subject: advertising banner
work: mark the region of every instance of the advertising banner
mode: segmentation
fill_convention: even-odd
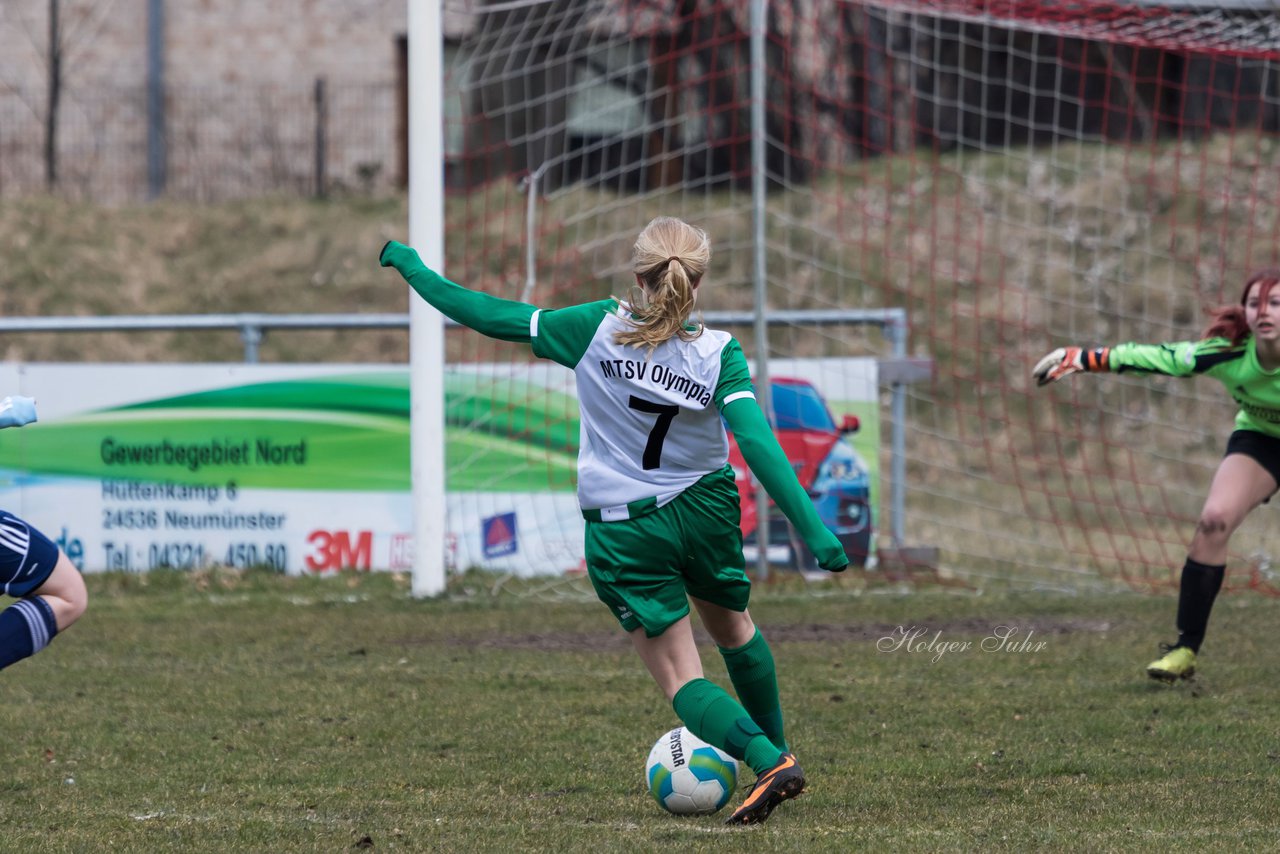
[[[0,363],[0,392],[37,398],[39,422],[0,433],[0,506],[22,516],[56,540],[83,571],[263,566],[294,574],[344,570],[408,570],[413,560],[409,454],[409,377],[407,365],[115,365]],[[573,373],[554,364],[449,365],[446,375],[447,542],[443,544],[453,569],[477,567],[523,575],[558,574],[581,567],[583,524],[574,493],[578,422]],[[789,360],[770,366],[779,404],[793,407],[795,416],[779,417],[779,437],[790,456],[834,436],[826,469],[813,471],[811,493],[829,491],[833,525],[849,523],[849,487],[856,480],[873,508],[878,436],[875,360]],[[862,422],[857,434],[840,435],[837,420],[852,412]],[[740,488],[750,489],[749,475],[742,470]]]

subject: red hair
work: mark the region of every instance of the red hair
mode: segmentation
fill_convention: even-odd
[[[1238,305],[1223,306],[1210,312],[1212,318],[1210,324],[1202,334],[1202,338],[1224,338],[1229,340],[1232,346],[1238,346],[1246,340],[1251,333],[1246,319],[1245,306],[1251,288],[1256,284],[1261,285],[1258,297],[1260,302],[1267,300],[1273,287],[1280,283],[1280,268],[1264,268],[1253,273],[1245,283]]]

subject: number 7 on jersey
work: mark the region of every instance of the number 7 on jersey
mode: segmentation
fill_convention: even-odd
[[[679,412],[678,405],[665,405],[631,395],[628,404],[631,409],[656,415],[658,416],[648,438],[642,460],[643,470],[652,470],[660,467],[663,444],[673,419]]]

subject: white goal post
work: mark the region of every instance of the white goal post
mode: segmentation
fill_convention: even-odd
[[[444,438],[444,328],[442,315],[423,300],[410,293],[410,450],[414,552],[411,589],[413,596],[433,596],[445,590],[446,520]],[[434,0],[408,0],[409,49],[409,179],[409,241],[433,269],[444,270],[443,97],[442,5]]]

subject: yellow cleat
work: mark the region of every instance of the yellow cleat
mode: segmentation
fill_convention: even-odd
[[[1175,647],[1170,649],[1160,658],[1147,666],[1146,671],[1149,677],[1171,684],[1179,679],[1187,679],[1195,675],[1196,654],[1190,647]]]

